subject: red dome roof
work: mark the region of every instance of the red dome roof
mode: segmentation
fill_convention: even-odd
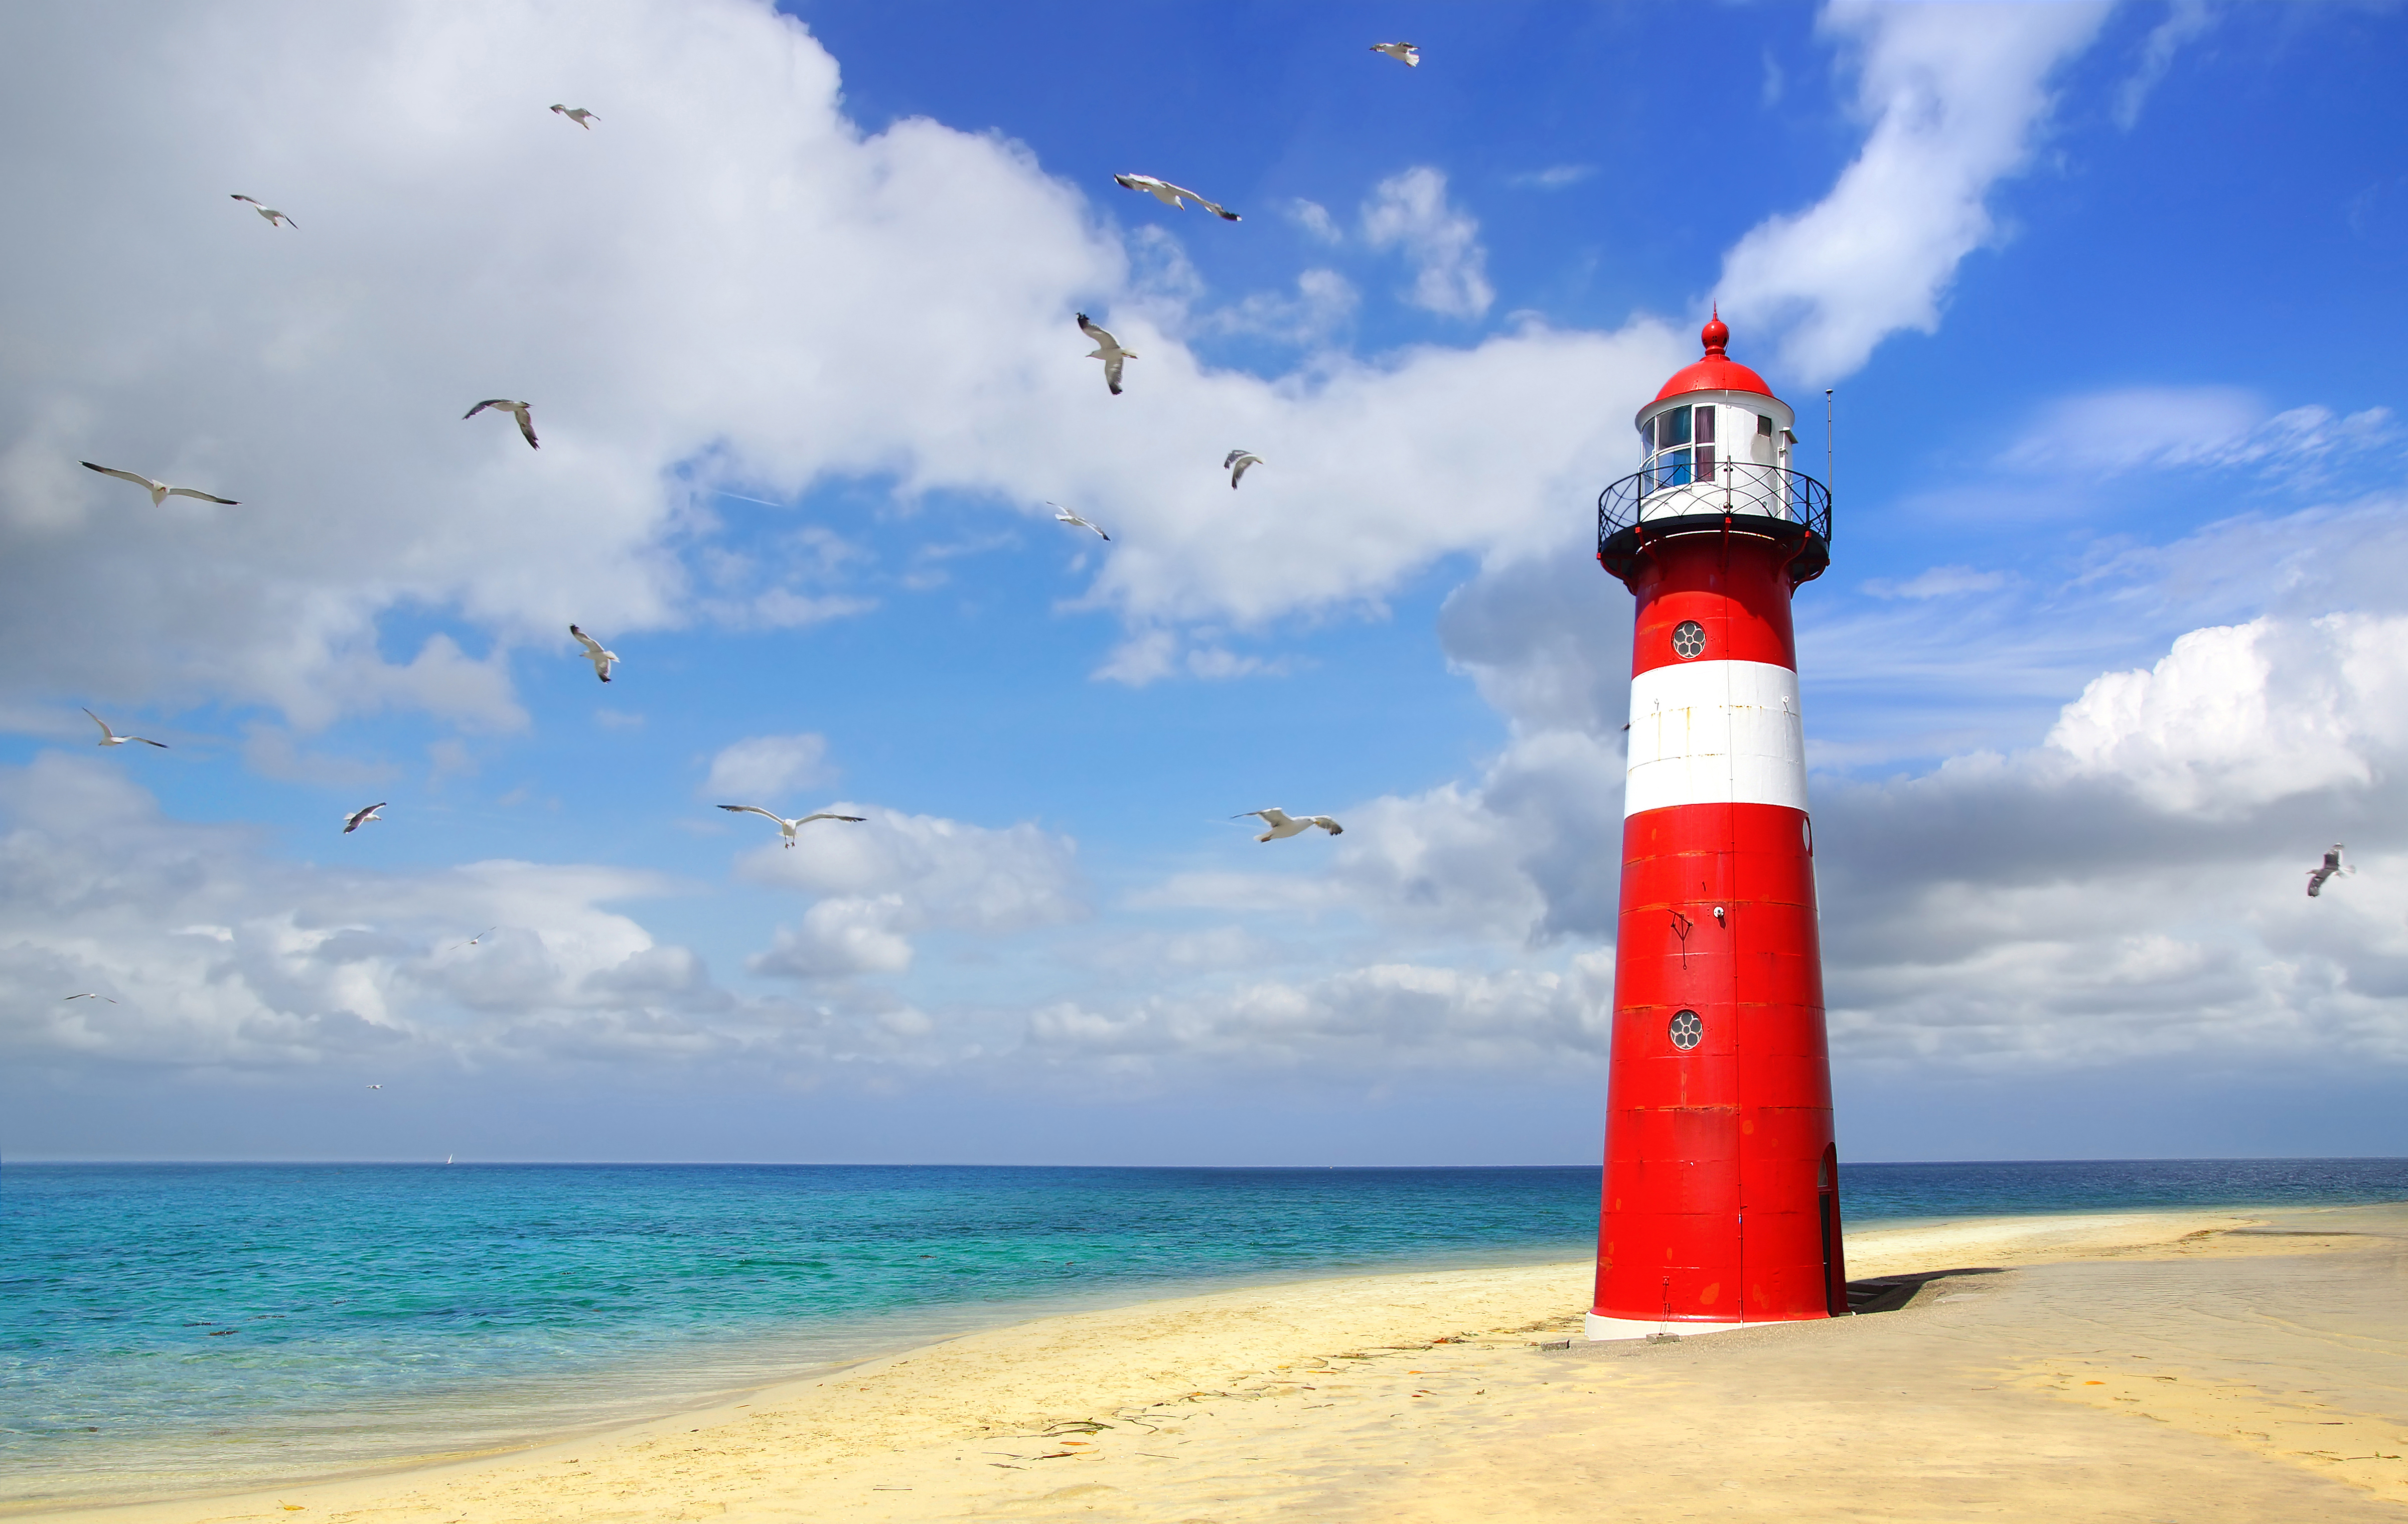
[[[1672,375],[1654,399],[1659,401],[1683,394],[1702,391],[1742,391],[1774,395],[1760,377],[1749,367],[1728,359],[1725,352],[1728,338],[1728,327],[1720,321],[1717,311],[1700,332],[1705,352],[1702,358]]]

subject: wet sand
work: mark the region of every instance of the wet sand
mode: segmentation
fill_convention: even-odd
[[[1590,1344],[1577,1336],[1590,1276],[1587,1263],[1333,1279],[1185,1298],[994,1330],[752,1395],[743,1402],[490,1459],[234,1496],[41,1515],[136,1524],[263,1518],[403,1524],[525,1520],[1082,1519],[1227,1524],[1244,1520],[1683,1519],[2408,1520],[2408,1206],[1986,1220],[1851,1234],[1850,1268],[1878,1313],[1664,1342]]]

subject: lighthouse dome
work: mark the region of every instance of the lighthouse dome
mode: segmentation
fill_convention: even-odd
[[[1701,391],[1750,392],[1770,396],[1770,386],[1751,368],[1728,358],[1726,352],[1729,332],[1716,311],[1700,332],[1705,353],[1701,358],[1674,374],[1660,389],[1655,400],[1659,402],[1682,394]]]

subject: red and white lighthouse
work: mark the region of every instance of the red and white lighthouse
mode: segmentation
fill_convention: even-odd
[[[1604,1184],[1591,1338],[1824,1317],[1846,1311],[1833,1123],[1791,595],[1828,566],[1830,522],[1828,488],[1793,467],[1794,414],[1752,369],[1727,357],[1728,330],[1717,316],[1703,328],[1704,357],[1675,374],[1637,416],[1644,464],[1600,496],[1598,560],[1637,597]]]

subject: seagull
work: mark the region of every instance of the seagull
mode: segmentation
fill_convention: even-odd
[[[238,500],[225,499],[193,488],[174,486],[129,471],[109,467],[83,460],[82,465],[87,468],[129,482],[145,488],[150,494],[154,507],[159,506],[166,496],[182,496],[226,506],[236,506]]]
[[[1230,485],[1234,491],[1249,467],[1262,463],[1261,458],[1250,452],[1241,449],[1230,451],[1225,458],[1224,468],[1231,471]]]
[[[2337,873],[2355,873],[2355,868],[2345,868],[2343,863],[2344,845],[2336,842],[2327,852],[2319,868],[2308,871],[2307,894],[2311,898],[2318,897],[2326,882]]]
[[[593,664],[600,681],[606,683],[609,683],[611,667],[620,660],[613,652],[609,651],[572,623],[568,627],[569,631],[584,649],[584,658]]]
[[[1192,200],[1222,219],[1235,223],[1241,220],[1240,214],[1229,211],[1194,192],[1151,176],[1116,174],[1112,177],[1118,184],[1125,188],[1150,193],[1164,203],[1183,209],[1185,200]]]
[[[297,223],[280,210],[266,207],[253,198],[240,194],[235,194],[230,198],[249,205],[273,226],[280,224],[297,227]]]
[[[384,1086],[380,1084],[373,1084],[366,1085],[366,1087],[372,1090],[381,1090]]]
[[[366,823],[381,821],[380,811],[386,806],[383,801],[352,812],[347,816],[343,833],[350,834]]]
[[[520,429],[531,448],[540,448],[531,422],[531,405],[523,401],[494,398],[481,401],[462,417],[465,421],[488,409],[499,410],[513,414]]]
[[[498,927],[490,927],[463,943],[449,950],[455,950],[479,945],[484,937],[490,935]]]
[[[1325,814],[1299,818],[1290,816],[1277,806],[1243,812],[1230,818],[1260,817],[1269,828],[1254,840],[1261,842],[1296,836],[1313,827],[1319,827],[1333,836],[1343,833],[1343,827],[1333,818]]]
[[[1082,332],[1099,346],[1087,356],[1104,361],[1105,375],[1110,392],[1116,395],[1122,393],[1121,380],[1125,359],[1137,357],[1134,352],[1128,352],[1121,348],[1115,337],[1091,321],[1085,313],[1076,313],[1078,324]]]
[[[163,749],[167,749],[166,744],[137,736],[117,734],[101,718],[87,708],[82,711],[100,726],[104,738],[95,744],[104,747],[121,745],[130,741],[137,741]]]
[[[1048,500],[1045,505],[1056,509],[1056,521],[1068,525],[1088,529],[1106,541],[1111,539],[1110,535],[1096,525],[1074,512]]]
[[[802,826],[817,820],[826,819],[858,823],[867,818],[828,812],[817,812],[796,819],[787,819],[757,806],[723,804],[717,807],[728,812],[755,813],[777,823],[781,828],[784,847],[791,848],[796,844],[796,833]]]
[[[103,996],[91,992],[84,992],[64,997],[65,1001],[79,999],[98,999],[106,1000],[109,1003],[119,1003],[112,998]]]
[[[574,122],[582,128],[589,130],[592,122],[598,119],[590,110],[580,108],[571,108],[563,104],[555,104],[550,107],[550,110]]]
[[[1409,42],[1387,42],[1370,45],[1370,50],[1384,54],[1410,66],[1418,66],[1419,53],[1417,46]]]

